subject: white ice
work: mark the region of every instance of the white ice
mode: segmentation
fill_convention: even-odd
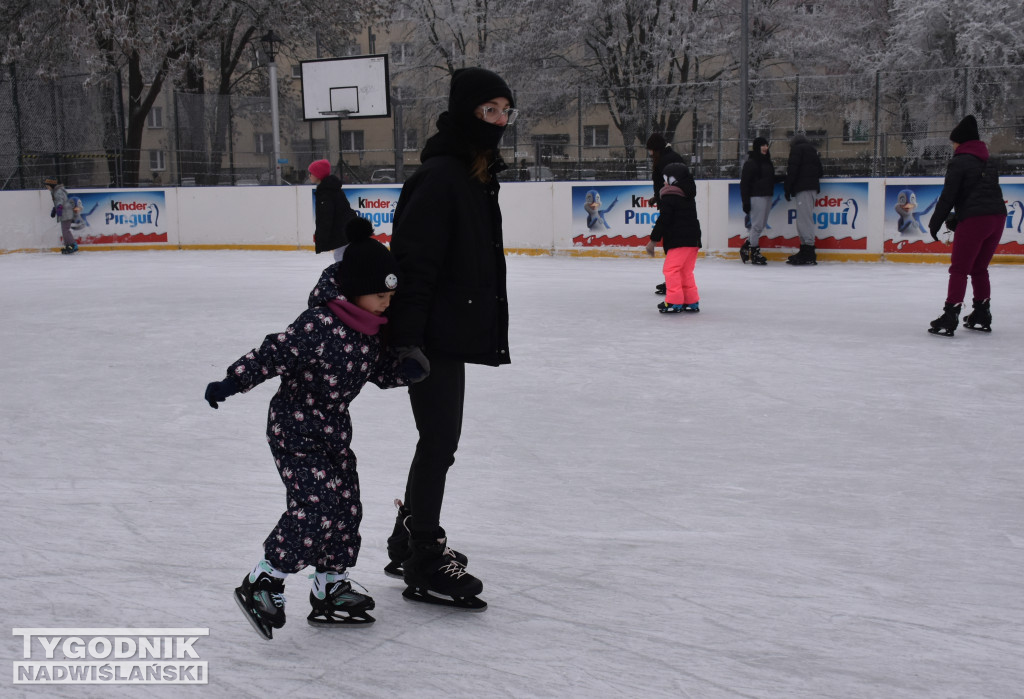
[[[476,614],[408,603],[401,582],[384,576],[385,545],[416,438],[405,393],[367,387],[352,407],[365,513],[362,552],[353,576],[377,599],[376,624],[364,629],[316,629],[305,624],[309,580],[290,578],[287,625],[268,643],[254,632],[232,601],[232,590],[261,555],[261,545],[284,506],[284,494],[264,439],[265,415],[276,379],[211,411],[203,388],[240,355],[295,319],[328,259],[305,252],[158,251],[0,255],[0,607],[7,633],[17,627],[210,627],[195,649],[209,664],[209,686],[0,686],[3,697],[548,697],[995,698],[1024,697],[1024,370],[1024,267],[994,266],[992,334],[960,330],[950,339],[924,332],[945,300],[945,265],[828,263],[800,269],[774,262],[760,269],[721,259],[697,262],[702,312],[670,317],[656,312],[660,260],[509,257],[512,366],[470,369],[463,441],[450,477],[442,524],[484,584],[488,611]],[[6,658],[21,660],[21,639],[8,635]]]

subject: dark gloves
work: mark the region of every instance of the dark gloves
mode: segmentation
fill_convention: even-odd
[[[58,205],[55,207],[55,211],[56,217],[61,217],[63,213],[63,205]]]
[[[791,201],[791,194],[788,190],[784,190],[784,194],[786,202],[787,201]]]
[[[402,371],[406,378],[411,383],[417,383],[427,378],[430,372],[430,362],[419,347],[409,346],[395,348],[399,359]]]
[[[218,409],[218,402],[224,402],[229,397],[238,393],[240,389],[239,385],[231,376],[222,381],[209,383],[206,389],[204,397],[213,409]]]
[[[57,214],[57,210],[56,206],[51,208],[50,216],[51,218],[55,218]]]
[[[749,212],[745,212],[744,223],[744,227],[749,230],[752,226],[752,225]]]

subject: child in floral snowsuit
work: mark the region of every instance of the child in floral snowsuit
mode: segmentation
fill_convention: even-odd
[[[343,261],[337,264],[334,283],[343,296],[312,293],[309,306],[284,332],[267,336],[263,343],[229,366],[225,380],[208,385],[205,397],[213,408],[233,394],[245,392],[277,374],[282,383],[270,403],[267,427],[268,442],[287,493],[287,508],[264,544],[264,557],[236,590],[236,600],[255,628],[267,638],[285,623],[283,589],[285,576],[315,565],[310,601],[313,609],[307,620],[316,625],[371,623],[374,619],[365,612],[375,607],[371,597],[353,590],[346,571],[356,563],[360,545],[359,526],[362,514],[355,456],[350,449],[352,427],[348,406],[368,380],[383,389],[406,385],[397,356],[382,342],[380,331],[387,320],[383,315],[397,286],[398,266],[388,249],[372,238],[372,224],[358,217],[348,227],[350,245]]]

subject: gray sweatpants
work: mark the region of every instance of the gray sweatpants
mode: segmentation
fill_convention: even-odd
[[[766,226],[771,206],[771,197],[767,196],[750,197],[750,217],[751,227],[749,231],[749,243],[751,247],[759,247],[759,239]]]
[[[816,224],[814,218],[814,201],[816,193],[810,190],[806,190],[796,193],[793,198],[795,201],[797,213],[796,218],[796,225],[801,244],[815,246],[815,238]]]

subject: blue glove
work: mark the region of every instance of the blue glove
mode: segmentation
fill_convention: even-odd
[[[238,393],[240,389],[236,381],[233,378],[229,377],[222,381],[209,383],[205,392],[204,397],[213,409],[218,409],[218,402],[224,402],[229,397]]]
[[[407,346],[395,348],[400,362],[401,369],[407,380],[411,383],[417,383],[427,378],[430,372],[430,362],[419,347],[413,347]]]
[[[57,217],[58,217],[62,216],[63,210],[63,205],[57,205],[55,208],[55,212]]]

